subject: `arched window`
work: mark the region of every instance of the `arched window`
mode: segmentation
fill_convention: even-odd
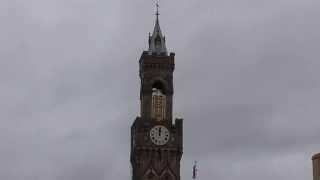
[[[160,52],[161,50],[161,39],[159,35],[155,38],[155,46],[156,50]]]

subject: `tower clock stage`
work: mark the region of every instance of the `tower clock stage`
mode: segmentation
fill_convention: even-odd
[[[141,82],[140,93],[140,102],[141,106],[140,116],[136,118],[131,127],[131,152],[130,156],[132,168],[132,180],[180,180],[180,161],[182,156],[183,144],[183,119],[175,119],[173,122],[172,113],[173,83],[174,61],[175,53],[168,54],[166,47],[166,40],[161,31],[159,21],[159,14],[157,9],[154,31],[149,37],[149,49],[143,52],[139,61],[139,73]]]

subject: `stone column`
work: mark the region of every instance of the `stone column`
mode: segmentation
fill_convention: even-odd
[[[313,164],[313,180],[320,180],[320,152],[319,154],[315,154],[312,158]]]

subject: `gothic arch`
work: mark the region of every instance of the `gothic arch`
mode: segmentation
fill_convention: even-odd
[[[151,82],[151,89],[154,88],[156,88],[161,89],[164,94],[167,94],[169,90],[169,86],[167,82],[162,78],[161,77],[158,77],[154,78]]]
[[[143,180],[158,180],[159,178],[159,177],[156,172],[152,169],[148,169],[145,173],[142,179]]]
[[[162,172],[160,177],[162,177],[159,179],[164,180],[176,180],[176,179],[173,173],[168,169],[167,169]]]

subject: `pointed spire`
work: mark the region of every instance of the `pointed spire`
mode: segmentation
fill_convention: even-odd
[[[168,55],[165,43],[165,38],[162,34],[159,22],[159,5],[157,2],[156,5],[157,10],[155,16],[156,14],[156,20],[154,30],[152,36],[149,35],[149,52],[150,54],[163,55]]]

